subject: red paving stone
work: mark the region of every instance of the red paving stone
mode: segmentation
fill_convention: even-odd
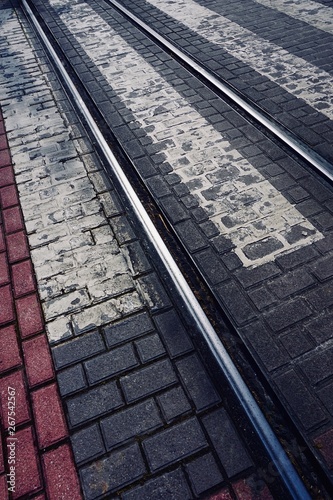
[[[315,440],[315,444],[317,448],[320,452],[326,462],[329,469],[333,470],[333,429],[330,429],[330,430],[326,432],[317,438]]]
[[[0,373],[4,373],[3,372],[21,365],[22,361],[19,350],[16,333],[14,326],[10,324],[10,326],[4,328],[0,328]]]
[[[22,231],[16,233],[8,235],[6,239],[7,240],[8,254],[8,259],[9,263],[13,263],[26,258],[30,256],[27,239],[25,233]]]
[[[19,202],[17,190],[15,185],[10,185],[0,189],[0,202],[3,209],[19,204]]]
[[[6,430],[6,435],[0,437],[0,500],[8,500],[7,474],[9,465],[4,454],[3,446],[13,442],[8,433],[8,387],[15,389],[16,412],[15,417],[16,435],[16,490],[11,498],[22,500],[33,496],[34,500],[72,500],[81,499],[80,487],[70,447],[66,423],[55,379],[55,373],[46,335],[40,303],[36,288],[33,269],[15,181],[9,153],[4,147],[8,147],[3,135],[4,126],[0,109],[0,413],[2,428]],[[45,447],[62,445],[54,450],[45,452]],[[34,420],[31,420],[30,408],[33,409]],[[46,497],[45,487],[49,493]]]
[[[11,290],[11,285],[8,285],[0,287],[0,325],[10,322],[14,320],[14,312],[12,295]]]
[[[40,333],[43,329],[43,322],[41,310],[38,299],[37,294],[33,294],[16,300],[16,310],[18,318],[19,328],[22,338],[25,338],[35,334]]]
[[[7,149],[8,146],[6,136],[5,134],[0,132],[0,150]]]
[[[14,296],[18,297],[35,291],[35,283],[34,281],[32,265],[30,260],[26,260],[12,265],[12,276],[13,280]]]
[[[269,491],[267,486],[263,482],[252,477],[249,478],[241,479],[233,485],[234,494],[235,493],[238,500],[273,500],[273,498]]]
[[[52,380],[55,376],[47,339],[45,335],[39,335],[39,336],[27,341],[23,342],[23,349],[25,364],[29,386],[33,387],[42,383]]]
[[[42,388],[32,393],[32,399],[39,445],[40,448],[44,448],[52,445],[62,440],[68,435],[67,428],[63,413],[61,404],[58,393],[56,384],[55,383]],[[49,425],[51,421],[53,425]]]
[[[217,493],[209,497],[207,500],[233,500],[233,498],[230,493],[230,491],[226,488],[225,488],[218,493]]]
[[[16,491],[12,498],[19,498],[20,496],[40,490],[42,485],[39,469],[36,450],[34,443],[34,439],[32,427],[28,427],[17,432],[16,435],[17,439],[16,450]]]
[[[77,476],[72,466],[72,458],[70,449],[68,445],[64,445],[43,455],[43,462],[46,479],[46,485],[49,500],[56,500],[63,499],[78,500],[82,498],[80,491],[80,488]]]

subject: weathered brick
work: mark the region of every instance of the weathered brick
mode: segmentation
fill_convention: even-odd
[[[287,297],[295,293],[300,292],[309,288],[317,282],[304,268],[289,272],[281,277],[274,279],[269,286],[269,290],[276,294],[278,298],[282,299]]]
[[[280,269],[276,265],[275,263],[267,263],[252,269],[243,268],[235,272],[236,277],[245,288],[258,284],[276,276],[281,273]]]
[[[333,276],[333,256],[328,256],[328,257],[316,260],[312,265],[311,268],[312,272],[317,276],[319,280],[323,281]]]
[[[200,457],[186,465],[186,469],[188,474],[195,493],[198,495],[202,494],[209,489],[214,487],[223,482],[224,479],[212,454],[210,453]]]
[[[5,230],[6,234],[8,234],[24,229],[24,226],[20,208],[17,206],[9,208],[3,210],[3,218]]]
[[[333,303],[333,283],[329,282],[328,284],[322,285],[311,292],[307,293],[306,298],[310,305],[314,307],[319,311],[321,311],[328,307],[330,307]]]
[[[18,321],[20,333],[22,338],[28,337],[34,334],[40,333],[43,329],[44,325],[42,314],[37,294],[33,294],[18,299],[17,298],[15,302]]]
[[[161,205],[163,209],[172,223],[175,224],[181,221],[183,221],[189,218],[189,214],[179,201],[178,201],[172,196],[166,197],[161,200]]]
[[[240,287],[234,282],[228,282],[230,283],[222,284],[218,285],[215,289],[218,296],[230,314],[237,325],[242,325],[255,318],[256,314],[253,308],[249,304],[246,299]]]
[[[231,494],[229,489],[226,487],[218,491],[218,493],[214,494],[209,497],[209,500],[231,500],[234,498]],[[241,500],[240,498],[239,500]]]
[[[138,242],[134,242],[126,245],[126,249],[128,252],[130,266],[132,270],[133,276],[139,275],[146,272],[150,271],[152,268],[150,263],[146,256],[140,243]]]
[[[289,327],[311,315],[312,311],[311,310],[303,299],[298,298],[296,299],[282,304],[266,313],[264,316],[270,327],[275,331],[279,331],[285,328]]]
[[[104,454],[105,450],[99,426],[98,424],[94,424],[79,431],[71,435],[71,441],[74,455],[76,463],[81,463],[92,459]]]
[[[11,164],[11,160],[9,150],[7,149],[5,149],[0,152],[0,167],[4,167]]]
[[[309,351],[314,348],[314,344],[309,337],[306,332],[299,328],[295,328],[294,330],[286,332],[288,333],[280,337],[280,340],[284,347],[287,351],[291,358],[295,358]]]
[[[8,258],[10,263],[12,263],[20,260],[29,257],[29,250],[27,240],[24,231],[19,232],[8,235],[7,236]]]
[[[134,401],[170,386],[177,382],[177,378],[175,373],[169,360],[163,360],[136,371],[121,378],[121,384],[127,401],[130,402]]]
[[[86,381],[82,365],[79,364],[74,366],[67,369],[63,370],[57,374],[57,378],[60,392],[62,396],[65,396],[71,394],[87,387],[87,381]]]
[[[11,291],[11,285],[7,285],[5,286],[0,287],[0,325],[5,324],[14,320],[14,312],[12,296]]]
[[[324,254],[332,250],[333,250],[333,233],[329,234],[327,234],[324,238],[314,243],[315,247],[322,253]]]
[[[12,265],[12,276],[13,282],[14,292],[15,298],[32,292],[35,290],[35,283],[34,281],[32,265],[30,260],[26,260]]]
[[[176,387],[156,397],[162,412],[163,416],[167,423],[169,423],[176,418],[187,413],[191,410],[191,406],[182,388],[180,387]]]
[[[2,443],[2,438],[0,441],[0,473],[1,475],[4,471],[5,470],[4,467],[5,462],[4,457]],[[1,492],[1,488],[0,490]]]
[[[107,449],[111,449],[115,446],[124,442],[131,438],[135,438],[140,435],[148,433],[163,425],[162,421],[159,415],[158,409],[153,399],[150,399],[129,408],[121,411],[101,421],[101,426],[107,448]]]
[[[60,345],[53,347],[52,352],[55,364],[57,369],[64,367],[92,356],[105,350],[105,347],[101,336],[98,331],[92,331]]]
[[[7,477],[4,475],[0,475],[0,498],[4,500],[8,500],[9,498],[9,493],[8,488]]]
[[[32,400],[36,426],[38,442],[41,449],[52,445],[64,439],[67,435],[67,429],[61,403],[58,393],[57,387],[55,383],[41,388],[32,393]],[[49,425],[51,421],[53,425]]]
[[[191,220],[186,221],[180,222],[175,225],[175,229],[177,233],[190,252],[194,252],[202,249],[208,246],[206,240],[196,226]]]
[[[85,362],[84,365],[89,383],[93,384],[106,378],[109,378],[138,365],[138,361],[135,355],[132,345],[127,344],[95,357],[92,359]]]
[[[102,415],[123,405],[123,403],[121,395],[115,382],[109,382],[91,389],[84,393],[70,398],[67,401],[67,405],[69,421],[72,427],[85,422]]]
[[[207,447],[208,445],[203,432],[198,422],[195,418],[183,422],[144,440],[143,445],[151,471],[154,472],[164,467],[166,467]]]
[[[8,388],[15,389],[16,407],[16,413],[15,418],[17,426],[24,423],[28,422],[30,419],[29,408],[26,389],[24,381],[22,368],[21,370],[15,372],[0,379],[0,395],[2,410],[2,415],[7,415]],[[6,429],[8,428],[8,423],[7,419],[4,419],[3,424]]]
[[[81,469],[80,475],[83,489],[86,500],[92,500],[106,494],[110,494],[134,482],[143,477],[146,473],[146,468],[138,445],[137,443],[110,454],[107,458],[94,462],[93,464]],[[112,474],[110,476],[110,470],[112,470]]]
[[[217,392],[205,368],[196,354],[189,355],[176,363],[176,366],[182,380],[183,384],[195,405],[197,411],[201,411],[210,407],[216,404],[220,401],[220,397]]]
[[[155,322],[169,353],[172,358],[190,351],[193,349],[193,345],[179,317],[175,311],[173,310],[158,315],[154,317]]]
[[[54,373],[52,361],[50,353],[47,339],[45,335],[40,335],[30,340],[23,341],[23,349],[25,364],[29,385],[31,387],[50,380],[54,378]]]
[[[72,500],[81,500],[82,498],[79,481],[77,475],[69,446],[66,444],[43,454],[43,464],[46,481],[47,499],[52,500],[69,498]]]
[[[259,241],[246,245],[243,249],[244,254],[251,260],[261,259],[262,258],[284,247],[283,246],[282,242],[276,238],[272,237],[268,237]]]
[[[182,500],[191,498],[192,496],[190,491],[184,474],[181,469],[177,469],[174,471],[165,473],[157,478],[146,481],[144,485],[136,487],[122,495],[123,500],[134,500],[151,499],[159,497],[160,499],[165,498],[176,500]]]
[[[210,283],[214,285],[226,279],[229,275],[225,268],[218,258],[218,257],[212,249],[208,249],[201,252],[196,253],[194,257],[198,264],[201,268],[205,276],[206,276]]]
[[[303,247],[287,254],[276,257],[276,263],[284,269],[289,270],[306,263],[314,259],[319,255],[313,245],[308,245],[310,246]]]
[[[35,439],[34,438],[32,427],[28,427],[21,430],[17,431],[16,436],[17,440],[16,451],[16,485],[15,498],[35,493],[40,489],[42,485],[39,470],[39,465],[38,456],[34,444]]]
[[[1,222],[0,223],[0,252],[2,252],[4,251],[6,247],[5,246],[5,239],[4,235],[3,226]]]
[[[311,428],[320,424],[326,417],[325,413],[319,402],[309,391],[301,379],[294,370],[290,370],[274,378],[274,380],[283,398],[291,408],[291,410],[298,419],[305,430],[309,430]]]
[[[333,386],[333,382],[332,382],[327,385],[321,389],[319,389],[317,393],[320,399],[323,403],[332,416],[333,414],[333,400],[332,396]]]
[[[333,429],[330,429],[315,439],[314,442],[316,446],[319,450],[324,459],[327,464],[328,468],[333,471]]]
[[[158,277],[155,273],[151,273],[148,275],[140,278],[139,277],[137,281],[149,305],[151,311],[155,312],[165,308],[171,306],[171,303],[165,288],[161,284]]]
[[[203,423],[211,439],[224,468],[230,478],[252,466],[252,461],[231,420],[225,410],[222,408],[202,418]]]
[[[140,313],[113,324],[113,325],[104,329],[106,340],[108,347],[111,347],[118,344],[141,336],[153,330],[154,327],[150,318],[146,313]]]
[[[241,479],[231,485],[238,500],[241,500],[247,498],[252,498],[254,497],[258,500],[273,500],[274,497],[271,494],[266,484],[262,480],[258,480],[255,476],[251,476],[245,479]]]
[[[333,314],[325,311],[325,312],[316,318],[309,322],[306,326],[307,330],[311,335],[311,336],[318,344],[333,337]]]
[[[164,347],[158,335],[154,334],[144,338],[140,340],[135,341],[135,345],[137,349],[141,362],[144,363],[158,358],[166,354]]]
[[[0,169],[0,186],[3,187],[14,183],[15,181],[14,173],[13,168],[12,166],[6,166],[1,168]],[[0,161],[1,163],[1,159],[0,157]]]

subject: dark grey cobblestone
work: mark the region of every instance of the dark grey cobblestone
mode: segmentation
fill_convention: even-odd
[[[163,416],[167,423],[169,423],[173,420],[191,411],[191,406],[182,388],[180,387],[176,387],[156,397],[161,409]]]
[[[159,433],[155,436],[146,439],[143,443],[143,447],[148,460],[149,466],[152,471],[156,471],[174,463],[198,451],[207,447],[208,445],[203,432],[198,422],[194,417]],[[187,436],[186,440],[182,439],[185,434]]]
[[[166,354],[164,347],[158,335],[154,334],[137,341],[135,343],[141,362],[144,363],[153,360]]]
[[[189,463],[186,467],[187,472],[196,495],[200,495],[209,489],[223,482],[224,479],[212,454],[207,454]]]
[[[312,315],[312,311],[305,301],[300,298],[295,299],[286,303],[283,303],[265,314],[264,316],[266,320],[272,329],[277,332],[287,327],[289,327],[302,320]]]
[[[91,385],[104,379],[112,377],[138,365],[139,363],[137,359],[132,345],[127,343],[126,345],[116,348],[106,353],[104,353],[84,363],[84,365],[88,380]]]
[[[317,344],[330,339],[333,338],[333,316],[332,312],[324,313],[313,320],[306,324],[307,330],[316,342]]]
[[[52,349],[53,358],[57,369],[58,369],[76,362],[85,359],[105,350],[105,347],[101,336],[98,331],[94,331],[82,335],[74,339],[57,346]]]
[[[224,409],[220,409],[203,418],[203,423],[213,443],[224,468],[229,478],[230,478],[252,466],[252,461],[246,451],[229,417]],[[232,446],[232,450],[231,452],[230,446]]]
[[[184,473],[181,469],[176,469],[175,471],[163,474],[157,478],[146,482],[143,486],[140,486],[128,492],[126,492],[122,495],[123,500],[141,500],[145,499],[154,500],[170,499],[175,500],[189,500],[193,498],[188,486]]]
[[[281,277],[274,279],[273,281],[269,286],[269,290],[275,294],[279,299],[283,299],[291,295],[302,291],[311,288],[312,285],[316,284],[316,280],[303,268],[290,272]]]
[[[298,363],[298,365],[305,374],[311,384],[317,384],[333,375],[333,366],[332,361],[333,349],[332,347],[323,350],[311,356],[307,359]]]
[[[134,339],[154,330],[153,324],[150,318],[147,313],[143,312],[136,315],[132,316],[110,326],[105,328],[104,331],[108,348],[130,340]]]
[[[79,364],[72,367],[66,369],[58,373],[57,378],[61,395],[65,396],[83,389],[88,386],[87,382],[85,377],[83,368],[81,364]]]
[[[165,344],[171,358],[181,355],[193,350],[193,345],[177,313],[173,310],[166,312],[158,315],[154,317],[154,320]]]
[[[237,325],[241,325],[246,323],[254,319],[256,315],[253,309],[246,300],[242,290],[235,282],[231,282],[219,285],[215,288],[217,295],[220,299],[231,315],[233,320]]]
[[[71,440],[74,454],[76,462],[80,464],[89,460],[91,460],[104,454],[105,453],[105,449],[99,426],[98,424],[94,424],[75,433],[71,436]]]

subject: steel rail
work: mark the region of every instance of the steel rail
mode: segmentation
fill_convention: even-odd
[[[116,0],[106,0],[106,2],[115,7],[141,28],[148,33],[162,45],[175,55],[188,66],[191,68],[212,85],[229,98],[248,114],[291,148],[295,152],[309,163],[322,174],[331,181],[333,181],[333,165],[324,158],[318,154],[283,126],[249,103],[230,87],[217,78],[210,72],[205,69],[205,67],[183,52],[172,43],[148,25]]]
[[[231,359],[174,260],[135,192],[85,104],[70,77],[56,53],[28,4],[26,0],[21,0],[25,12],[30,19],[62,77],[72,97],[85,119],[99,146],[103,152],[125,195],[131,204],[132,209],[145,233],[145,235],[159,256],[174,286],[179,294],[211,352],[255,430],[269,457],[291,497],[296,500],[310,500],[311,498],[297,472],[270,426],[254,398]]]

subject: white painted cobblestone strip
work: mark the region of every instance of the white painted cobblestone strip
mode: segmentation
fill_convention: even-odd
[[[98,194],[98,185],[103,185],[103,180],[98,172],[93,172],[88,175],[84,161],[76,144],[70,139],[68,130],[55,104],[50,88],[38,65],[33,52],[27,40],[22,40],[21,26],[13,10],[1,10],[1,32],[0,49],[5,57],[0,58],[0,97],[25,221],[50,341],[54,342],[92,327],[104,324],[141,308],[143,304],[136,289],[124,255],[118,244],[103,212],[108,210],[108,193]]]
[[[191,0],[146,0],[151,4],[213,43],[217,44],[233,56],[242,61],[280,86],[296,97],[301,98],[312,107],[333,119],[333,84],[331,75],[300,58],[293,55],[277,45],[269,42],[225,17],[217,14],[211,10],[202,6]]]
[[[333,9],[311,0],[293,0],[292,2],[289,0],[255,0],[256,2],[265,6],[279,11],[289,16],[313,26],[318,29],[333,34]]]
[[[166,159],[208,212],[212,221],[216,224],[222,234],[230,238],[236,246],[236,252],[245,266],[257,266],[274,259],[276,255],[309,244],[322,236],[271,184],[202,117],[130,46],[97,14],[86,4],[73,5],[70,1],[60,17],[92,60],[99,68],[112,87],[135,116],[136,120],[144,127],[154,143],[165,140],[165,151]],[[287,240],[289,233],[294,225],[301,225],[303,234],[299,242],[290,244]],[[271,246],[271,252],[259,258],[253,257],[248,249],[250,244],[254,255],[256,245],[265,245]],[[59,0],[53,1],[52,5],[59,5]]]

